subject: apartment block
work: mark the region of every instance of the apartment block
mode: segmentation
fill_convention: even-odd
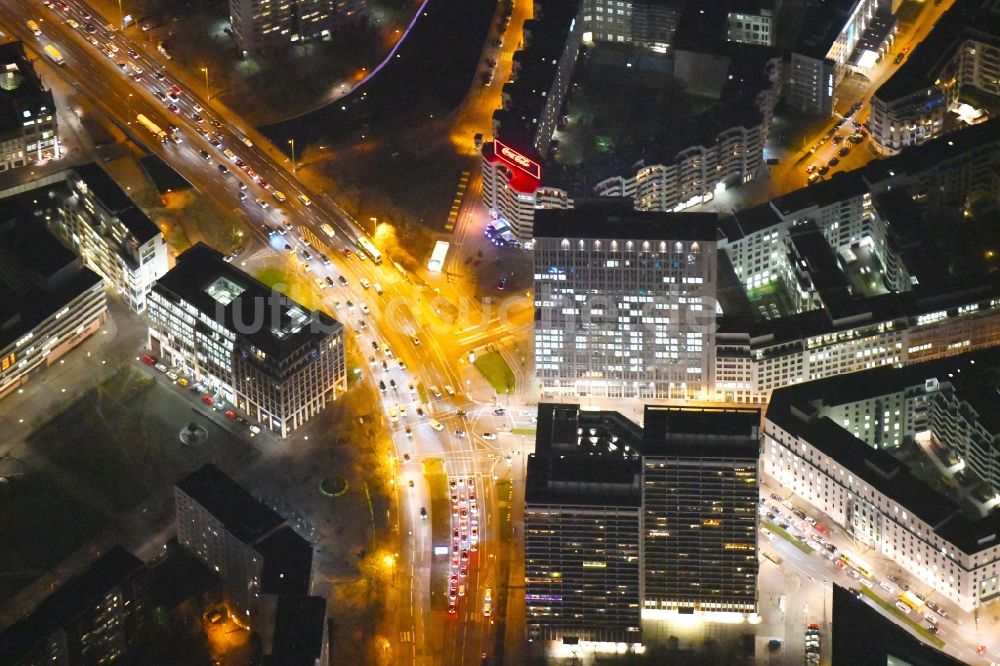
[[[0,172],[57,159],[61,156],[55,105],[51,91],[45,87],[25,53],[22,43],[15,41],[0,45]]]

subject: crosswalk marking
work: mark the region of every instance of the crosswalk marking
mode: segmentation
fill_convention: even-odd
[[[400,631],[400,643],[406,643],[413,642],[413,635],[411,631]]]

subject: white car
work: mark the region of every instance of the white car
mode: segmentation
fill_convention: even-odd
[[[362,303],[360,306],[361,312],[367,315],[368,314],[370,313],[370,310],[366,303]]]
[[[175,372],[169,371],[167,373],[166,371],[166,376],[173,381],[177,381],[178,377],[178,376]]]
[[[371,284],[367,279],[363,278],[359,281],[363,287],[363,288],[368,289],[371,287]]]
[[[203,111],[203,107],[201,107],[198,103],[194,103],[192,107],[193,109],[196,113],[200,113]]]
[[[255,434],[260,434],[261,430],[258,426],[254,425],[250,425],[249,429],[251,433]]]
[[[898,610],[906,615],[909,615],[912,609],[901,601],[896,601],[895,606]]]
[[[879,586],[889,594],[893,594],[896,588],[892,584],[885,581],[880,581]]]
[[[481,437],[485,440],[492,441],[492,440],[496,440],[497,438],[495,434],[491,432],[484,432],[486,433],[482,433]]]

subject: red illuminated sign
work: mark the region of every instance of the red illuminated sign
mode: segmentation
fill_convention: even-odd
[[[496,139],[494,140],[496,154],[503,160],[510,165],[524,172],[537,180],[540,180],[540,165],[536,162],[525,156]]]

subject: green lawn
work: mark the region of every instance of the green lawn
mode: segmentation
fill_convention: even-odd
[[[484,376],[498,394],[513,393],[515,389],[515,378],[513,372],[500,353],[495,351],[480,356],[475,360],[474,365],[479,372]]]
[[[512,428],[511,433],[515,435],[533,436],[537,433],[535,428]]]
[[[923,639],[939,648],[944,647],[944,641],[931,633],[919,623],[913,621],[909,615],[903,613],[892,603],[881,598],[872,590],[865,587],[861,587],[861,592],[874,601],[892,615],[910,625]]]
[[[504,547],[509,546],[512,538],[511,519],[512,482],[508,479],[500,479],[495,484],[496,494],[499,506],[499,538],[500,542]]]
[[[419,400],[422,404],[429,404],[428,396],[427,391],[425,387],[422,382],[418,382],[417,389]]]
[[[287,273],[284,269],[277,267],[269,267],[263,269],[256,273],[255,278],[272,288],[279,284],[283,289],[287,290],[289,283],[289,277]]]
[[[787,540],[799,549],[804,552],[811,555],[814,551],[810,548],[802,541],[794,537],[775,523],[762,518],[760,523],[776,534]]]

